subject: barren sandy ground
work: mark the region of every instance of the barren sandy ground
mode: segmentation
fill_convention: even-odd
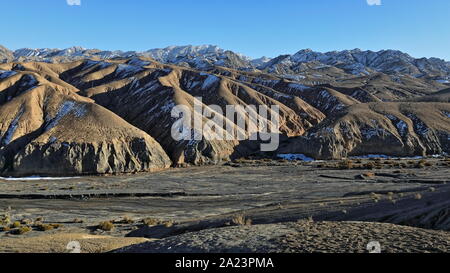
[[[424,168],[397,168],[390,166],[372,170],[351,169],[345,170],[323,166],[331,163],[315,162],[311,163],[270,161],[264,162],[246,162],[224,166],[196,167],[143,175],[102,177],[84,177],[65,180],[27,181],[0,181],[0,214],[11,214],[11,221],[32,220],[42,217],[44,222],[64,224],[59,229],[45,232],[36,230],[20,235],[14,235],[7,232],[0,232],[0,252],[26,251],[27,238],[39,242],[47,241],[45,236],[42,240],[35,237],[73,233],[108,236],[123,238],[127,236],[161,239],[184,234],[191,236],[194,232],[230,228],[231,219],[237,215],[243,215],[252,220],[255,229],[264,229],[263,224],[281,224],[311,218],[315,221],[352,221],[381,222],[440,230],[450,230],[449,206],[450,174],[448,166],[443,164],[444,159],[430,159],[431,165]],[[343,247],[340,243],[325,250],[331,252],[350,252],[367,251],[358,247],[364,243],[362,239],[356,249]],[[141,220],[147,218],[171,221],[175,224],[151,226],[144,225]],[[103,221],[116,221],[113,231],[100,231],[96,226]],[[430,241],[447,241],[446,232],[429,232]],[[412,239],[410,251],[427,251],[418,247],[422,241],[413,244],[415,236],[404,235]],[[58,248],[43,248],[43,251],[58,252],[67,245],[61,242]],[[303,249],[287,248],[276,251],[313,251],[313,246]],[[95,248],[91,251],[111,250],[111,247]],[[316,251],[322,250],[319,237]],[[369,231],[375,226],[364,224]],[[116,248],[128,245],[130,241],[122,241],[123,245]],[[134,221],[121,221],[126,216]],[[342,233],[350,225],[342,225]],[[429,251],[442,250],[437,246]],[[408,245],[397,251],[407,250]]]
[[[302,221],[286,223],[248,226],[232,227],[204,230],[194,233],[189,233],[156,241],[125,247],[116,252],[143,253],[270,253],[337,253],[341,252],[352,253],[368,253],[367,247],[370,242],[379,242],[382,253],[437,253],[450,251],[450,236],[448,232],[427,230],[390,224],[376,223],[346,222],[319,222]]]
[[[102,253],[126,246],[142,243],[149,240],[142,238],[120,238],[108,236],[100,236],[85,234],[68,233],[66,234],[60,234],[46,235],[28,238],[14,238],[2,239],[1,244],[1,252],[14,253],[69,253],[73,251],[69,243],[75,241],[80,243],[80,253]]]

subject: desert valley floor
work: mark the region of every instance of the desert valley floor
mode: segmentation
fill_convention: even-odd
[[[367,252],[366,245],[371,241],[379,241],[384,252],[450,252],[450,228],[449,209],[450,179],[449,160],[445,158],[424,159],[356,159],[349,161],[321,161],[311,162],[276,160],[238,160],[221,166],[179,168],[157,173],[122,176],[77,177],[57,180],[28,180],[0,178],[0,216],[9,216],[10,223],[19,222],[33,230],[20,235],[15,234],[14,229],[0,231],[0,252],[67,252],[66,245],[73,240],[79,241],[84,252],[106,252],[110,251],[129,252]],[[107,232],[98,226],[100,222],[109,222],[115,227]]]

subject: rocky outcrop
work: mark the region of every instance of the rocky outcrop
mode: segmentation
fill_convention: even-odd
[[[58,176],[71,175],[110,174],[148,172],[162,170],[170,166],[170,162],[162,150],[155,149],[155,144],[148,140],[150,139],[136,137],[132,139],[115,139],[102,142],[73,142],[43,143],[35,141],[27,145],[14,156],[12,169],[15,175],[21,176],[41,174]]]

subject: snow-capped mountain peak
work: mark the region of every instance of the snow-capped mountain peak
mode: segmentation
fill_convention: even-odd
[[[364,75],[374,72],[381,72],[387,74],[404,74],[416,77],[429,77],[439,79],[450,77],[450,62],[437,58],[414,58],[408,54],[397,50],[365,51],[358,48],[350,50],[323,52],[317,52],[310,49],[303,49],[292,55],[281,55],[275,58],[264,57],[253,59],[246,56],[229,50],[225,50],[215,45],[184,46],[171,46],[164,48],[151,49],[143,52],[104,51],[96,49],[88,49],[81,47],[73,47],[65,49],[54,49],[46,48],[40,49],[22,48],[13,52],[4,48],[0,50],[0,61],[5,62],[14,60],[27,61],[60,62],[89,58],[108,59],[118,58],[149,57],[159,62],[186,66],[201,70],[206,70],[214,66],[220,66],[247,71],[258,69],[270,73],[296,76],[303,65],[311,66],[312,63],[317,68],[330,67],[335,67],[353,75]]]

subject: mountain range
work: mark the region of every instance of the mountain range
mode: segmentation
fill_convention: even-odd
[[[141,52],[131,51],[126,52],[120,51],[104,51],[96,49],[87,49],[80,47],[73,47],[65,49],[33,49],[25,48],[12,51],[0,46],[0,61],[4,62],[15,61],[27,62],[34,61],[54,63],[72,61],[89,58],[104,60],[119,58],[148,57],[162,63],[179,65],[201,70],[208,69],[212,66],[221,66],[246,71],[261,71],[281,75],[302,77],[310,70],[324,70],[334,68],[353,75],[361,75],[379,72],[391,75],[408,75],[418,78],[430,78],[442,82],[450,82],[450,62],[437,58],[414,58],[407,54],[397,50],[363,51],[359,49],[339,51],[334,51],[323,53],[313,51],[309,49],[301,50],[292,55],[282,55],[275,58],[264,57],[255,59],[211,45],[190,46],[172,46],[160,49],[153,49]]]
[[[0,118],[0,173],[13,176],[34,175],[70,175],[132,173],[160,170],[173,166],[215,164],[260,153],[257,142],[235,140],[220,141],[204,139],[198,141],[174,140],[171,136],[171,127],[174,121],[170,113],[173,106],[182,104],[191,109],[197,97],[202,97],[203,106],[218,105],[225,111],[227,105],[278,105],[280,109],[280,131],[282,143],[275,154],[301,154],[317,159],[336,159],[380,153],[392,156],[420,156],[450,153],[450,104],[449,63],[439,59],[415,59],[402,52],[390,50],[376,52],[356,50],[322,53],[302,50],[295,54],[269,58],[252,59],[214,46],[186,46],[135,52],[89,50],[78,47],[66,49],[22,49],[13,51],[0,47]],[[237,130],[238,125],[224,117],[228,124]]]

